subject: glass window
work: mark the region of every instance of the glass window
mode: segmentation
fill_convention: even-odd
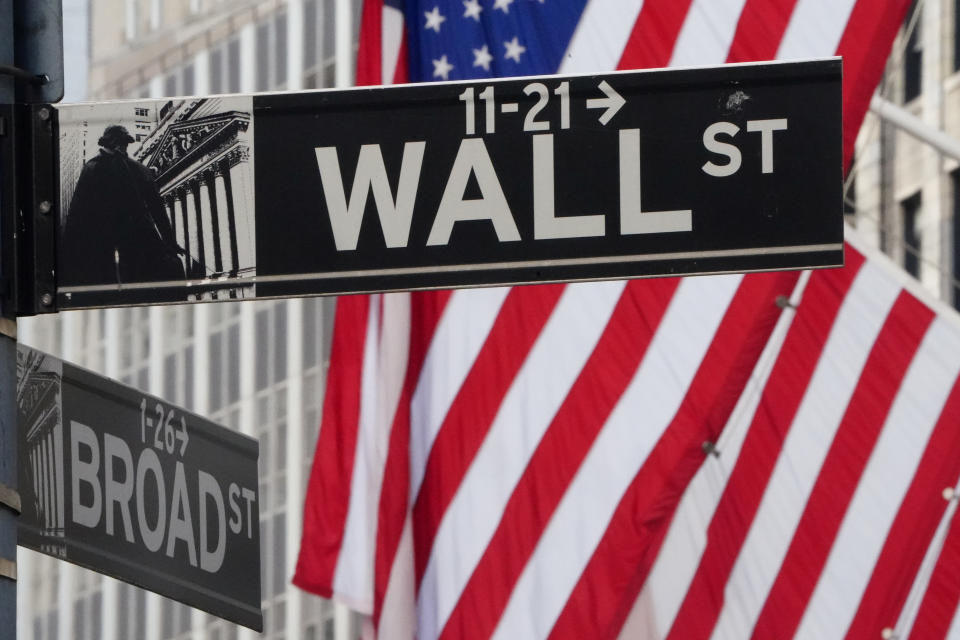
[[[165,96],[174,96],[178,95],[177,82],[177,77],[175,73],[171,73],[166,76],[165,81],[164,88]]]
[[[287,302],[281,302],[275,305],[276,310],[274,340],[277,344],[282,345],[281,348],[274,349],[275,357],[275,375],[274,380],[278,381],[283,380],[288,376],[286,370],[287,364],[286,351],[285,347],[286,343],[287,317]]]
[[[228,42],[227,57],[228,91],[232,93],[240,92],[240,46],[239,39],[235,38]]]
[[[914,0],[907,15],[907,28],[913,27],[909,34],[904,57],[904,103],[918,97],[922,89],[922,50],[921,25],[922,17],[920,13],[921,9],[916,0]]]
[[[229,329],[228,337],[227,364],[228,383],[227,396],[227,403],[232,404],[236,402],[240,399],[240,347],[239,324],[233,324]]]
[[[286,568],[285,557],[285,514],[281,513],[274,516],[273,521],[273,553],[270,562],[273,568],[273,595],[283,592],[285,585]]]
[[[951,172],[951,179],[953,195],[953,263],[952,267],[953,287],[953,303],[954,307],[960,310],[960,168]]]
[[[917,228],[917,224],[921,206],[921,193],[917,192],[903,201],[901,205],[903,230],[904,269],[914,277],[919,278],[920,257],[922,248],[922,238]]]
[[[210,66],[210,85],[211,93],[216,94],[224,93],[223,80],[223,54],[221,49],[218,48],[211,51],[209,62]]]
[[[954,5],[953,9],[954,13],[954,26],[953,49],[953,69],[956,71],[960,70],[960,0],[954,0]]]
[[[209,390],[210,404],[210,410],[215,411],[223,406],[222,397],[223,376],[222,365],[222,333],[218,331],[210,334],[210,386]]]
[[[318,61],[317,40],[317,9],[316,0],[306,0],[303,6],[304,20],[304,68],[310,69],[317,65]]]
[[[282,85],[286,83],[287,77],[287,15],[284,11],[277,15],[275,22],[275,39],[274,43],[275,61],[275,85]]]
[[[184,67],[182,79],[182,94],[190,96],[195,94],[195,74],[194,65],[191,63]]]
[[[269,44],[269,24],[262,24],[257,27],[256,34],[256,48],[257,68],[256,91],[265,91],[270,87],[269,70],[269,53],[270,49]]]

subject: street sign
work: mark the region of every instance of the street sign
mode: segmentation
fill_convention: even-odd
[[[20,344],[17,357],[17,404],[19,431],[19,482],[22,505],[18,543],[23,546],[108,574],[261,632],[263,624],[261,611],[257,442],[173,405]]]
[[[841,60],[735,65],[705,69],[661,70],[582,76],[558,76],[323,91],[57,106],[59,130],[59,221],[56,305],[62,308],[401,290],[837,266],[842,264]]]

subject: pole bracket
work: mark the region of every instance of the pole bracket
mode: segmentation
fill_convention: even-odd
[[[22,510],[21,498],[19,493],[14,489],[0,482],[0,504],[10,509],[19,515]]]
[[[16,561],[0,557],[0,577],[6,578],[15,581],[17,580],[17,565]]]

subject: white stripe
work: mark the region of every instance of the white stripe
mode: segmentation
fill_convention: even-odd
[[[746,0],[694,0],[678,36],[670,62],[670,66],[689,66],[722,64],[726,61],[736,30]]]
[[[623,281],[598,284],[568,285],[505,397],[484,441],[441,521],[420,588],[418,606],[418,635],[423,640],[433,640],[441,630],[497,527],[505,505],[543,435],[593,350],[625,286]]]
[[[645,356],[564,495],[515,587],[493,637],[502,639],[547,637],[606,529],[620,500],[656,443],[673,419],[742,279],[740,274],[712,279],[686,279],[682,281],[656,331]]]
[[[800,406],[788,433],[758,510],[726,586],[726,602],[713,633],[713,638],[739,640],[750,635],[758,615],[777,574],[823,462],[877,335],[899,291],[875,264],[867,262],[860,270],[843,302]]]
[[[782,313],[718,441],[719,458],[707,458],[693,478],[678,505],[666,536],[648,577],[619,635],[620,640],[629,640],[642,637],[666,637],[695,574],[707,542],[707,530],[739,454],[773,368],[796,313],[788,311]],[[811,272],[803,272],[791,300],[798,306]]]
[[[926,334],[891,407],[880,436],[857,487],[818,583],[798,628],[798,637],[841,637],[849,627],[906,491],[909,487],[932,432],[960,370],[960,334],[945,322],[935,320]],[[891,627],[896,622],[893,617],[888,622]]]
[[[404,32],[404,21],[403,12],[388,5],[384,5],[381,12],[382,23],[381,28],[381,67],[382,85],[392,84],[395,76]]]
[[[604,72],[616,70],[643,4],[643,0],[588,0],[557,73],[567,74]]]
[[[377,640],[412,640],[416,637],[415,628],[416,621],[414,615],[415,609],[414,596],[416,592],[415,579],[415,572],[413,564],[412,522],[409,510],[405,519],[401,537],[390,573],[387,587],[384,597],[378,627]]]
[[[510,288],[481,288],[454,292],[449,300],[431,341],[411,403],[410,468],[411,483],[410,504],[414,503],[423,480],[427,458],[447,413],[483,346]]]
[[[369,309],[367,337],[365,342],[357,449],[351,483],[350,503],[334,580],[334,590],[363,613],[373,613],[373,560],[375,553],[378,499],[382,485],[390,433],[404,381],[408,357],[410,320],[410,296],[407,292],[372,297]],[[379,323],[381,304],[383,308],[383,324]]]
[[[791,17],[777,53],[777,60],[803,59],[834,55],[845,30],[856,0],[799,0]]]

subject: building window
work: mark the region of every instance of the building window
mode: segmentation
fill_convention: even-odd
[[[921,195],[919,191],[903,201],[901,205],[902,212],[903,261],[904,269],[914,277],[919,279],[920,271],[920,258],[922,247],[922,238],[917,229],[917,225],[921,206]]]
[[[922,18],[920,14],[921,10],[916,0],[914,0],[908,13],[906,25],[910,29],[904,56],[904,102],[908,102],[919,96],[922,88],[922,37],[921,26]]]
[[[224,76],[223,71],[223,62],[224,56],[221,48],[216,48],[211,51],[209,60],[210,68],[210,88],[212,94],[219,94],[224,93],[223,80]]]
[[[954,0],[953,7],[953,23],[954,27],[953,42],[953,71],[960,71],[960,0]]]
[[[960,310],[960,169],[956,169],[951,174],[952,189],[953,193],[952,246],[953,263],[952,268],[952,279],[953,303],[954,307]]]
[[[256,46],[257,66],[256,91],[263,91],[283,89],[287,81],[287,11],[279,11],[273,18],[257,26],[256,33]]]

